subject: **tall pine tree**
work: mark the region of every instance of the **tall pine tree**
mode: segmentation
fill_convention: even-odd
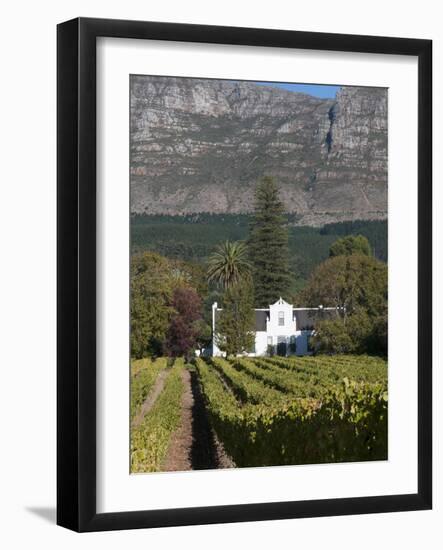
[[[291,283],[291,279],[288,264],[289,255],[287,222],[284,210],[284,206],[279,197],[279,190],[273,178],[266,175],[258,184],[255,193],[255,203],[253,219],[251,224],[249,241],[248,242],[254,287],[256,307],[267,307],[274,302],[281,296],[287,299]]]

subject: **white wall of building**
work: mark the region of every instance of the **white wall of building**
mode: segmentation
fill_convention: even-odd
[[[267,348],[268,344],[267,340],[268,336],[267,332],[263,331],[258,331],[256,332],[255,341],[255,353],[249,355],[258,356],[263,356],[267,354]]]
[[[293,306],[280,298],[276,303],[270,305],[270,317],[267,323],[267,333],[275,339],[279,336],[288,338],[296,333],[296,324],[293,318]],[[276,340],[273,342],[274,346],[277,342]]]
[[[269,307],[269,315],[266,324],[266,331],[257,331],[255,334],[255,347],[253,352],[246,354],[249,356],[263,356],[267,355],[269,346],[273,346],[275,354],[277,351],[277,345],[284,342],[286,345],[286,355],[292,354],[290,347],[291,343],[295,342],[296,350],[295,355],[304,355],[308,354],[308,340],[313,331],[298,330],[294,316],[294,306],[280,299]],[[215,316],[218,309],[218,305],[216,301],[212,307],[213,348],[212,353],[213,356],[225,356],[224,352],[221,351],[217,345],[216,330],[216,320]]]

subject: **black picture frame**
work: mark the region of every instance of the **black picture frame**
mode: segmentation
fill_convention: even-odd
[[[79,18],[59,24],[57,34],[57,112],[57,179],[58,183],[57,218],[57,271],[57,333],[57,524],[79,532],[296,518],[430,509],[432,505],[432,415],[432,177],[432,44],[430,40],[334,34],[150,22]],[[112,513],[96,513],[96,240],[96,41],[97,37],[107,37],[273,47],[332,51],[406,55],[418,57],[418,358],[418,490],[416,494],[220,506]]]

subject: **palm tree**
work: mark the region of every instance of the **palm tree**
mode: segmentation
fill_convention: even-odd
[[[215,281],[220,284],[224,289],[229,288],[236,284],[245,276],[249,275],[251,266],[247,258],[247,247],[245,243],[240,241],[230,242],[232,241],[226,241],[220,244],[209,258],[207,275],[209,281]]]

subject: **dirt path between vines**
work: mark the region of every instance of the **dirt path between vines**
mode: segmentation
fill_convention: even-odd
[[[140,409],[138,413],[135,417],[132,423],[132,428],[137,428],[141,424],[143,420],[145,415],[151,410],[157,399],[163,390],[166,378],[170,371],[170,369],[163,369],[159,374],[154,385],[151,390],[148,394]]]
[[[172,435],[167,455],[162,470],[167,471],[180,471],[225,468],[236,467],[224,450],[222,445],[218,440],[210,425],[203,397],[200,390],[196,372],[183,369],[182,377],[185,388],[182,398],[182,406],[180,427]]]

